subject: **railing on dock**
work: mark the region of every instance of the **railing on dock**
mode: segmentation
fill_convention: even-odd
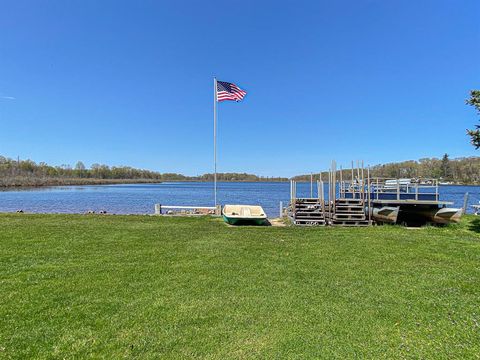
[[[402,178],[398,179],[392,178],[374,178],[370,180],[365,184],[356,180],[352,181],[346,181],[339,186],[345,197],[354,198],[359,192],[363,191],[366,196],[367,200],[378,201],[386,200],[399,201],[409,200],[422,201],[439,201],[439,185],[437,179],[410,179]]]

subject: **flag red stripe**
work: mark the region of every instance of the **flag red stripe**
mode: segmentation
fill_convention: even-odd
[[[218,92],[217,95],[219,97],[237,97],[238,95],[233,93],[223,92]]]

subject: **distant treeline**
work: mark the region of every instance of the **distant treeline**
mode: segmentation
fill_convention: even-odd
[[[0,156],[0,187],[27,186],[66,185],[125,183],[139,182],[146,183],[160,182],[167,181],[213,181],[214,174],[208,174],[192,177],[174,173],[163,173],[123,166],[109,166],[101,164],[94,164],[88,169],[80,160],[73,168],[69,165],[53,166],[47,164],[43,162],[37,163],[30,160],[17,160]],[[287,181],[287,178],[278,178],[260,177],[255,175],[243,173],[219,173],[217,176],[218,181]]]
[[[370,177],[395,178],[430,178],[439,179],[445,182],[449,182],[457,184],[480,184],[480,157],[473,157],[449,159],[449,157],[446,153],[442,158],[424,158],[417,161],[413,160],[395,163],[389,163],[370,167]],[[351,179],[351,168],[348,169],[343,169],[342,175],[344,179]],[[293,178],[298,181],[310,181],[310,175],[300,175]],[[328,178],[328,173],[324,172],[322,177],[325,182]],[[315,180],[319,179],[318,173],[313,175]],[[337,174],[337,181],[339,177]]]
[[[0,156],[0,187],[28,186],[100,184],[121,183],[151,183],[169,181],[213,181],[214,174],[207,174],[196,176],[187,176],[175,173],[163,173],[123,166],[116,167],[99,164],[94,164],[88,169],[80,160],[73,168],[68,165],[52,166],[43,162],[37,163],[30,160],[16,160]],[[450,159],[446,153],[442,159],[430,158],[371,166],[371,177],[398,178],[434,178],[458,184],[480,184],[480,157]],[[288,178],[280,177],[265,177],[244,173],[217,173],[217,181],[249,181],[253,182],[270,181],[288,181]],[[300,175],[293,178],[298,181],[310,181],[310,175]],[[343,169],[343,179],[351,179],[351,169]],[[323,172],[322,177],[324,181],[328,178],[327,172]],[[319,180],[319,173],[313,175],[314,180]]]
[[[268,177],[258,176],[253,174],[241,173],[217,173],[217,181],[235,181],[256,182],[261,181],[259,182],[281,181],[289,181],[289,178],[283,177]],[[198,177],[188,178],[191,179],[201,181],[214,181],[214,174],[205,174]]]

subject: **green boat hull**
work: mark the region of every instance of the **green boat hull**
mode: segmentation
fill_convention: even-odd
[[[234,217],[236,218],[225,216],[227,215],[223,215],[223,218],[226,223],[233,225],[264,225],[266,221],[266,219],[260,218],[242,218]]]

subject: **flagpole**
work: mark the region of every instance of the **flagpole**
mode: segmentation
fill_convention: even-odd
[[[214,202],[215,208],[217,205],[217,145],[216,141],[217,133],[217,81],[215,77],[214,78]]]

